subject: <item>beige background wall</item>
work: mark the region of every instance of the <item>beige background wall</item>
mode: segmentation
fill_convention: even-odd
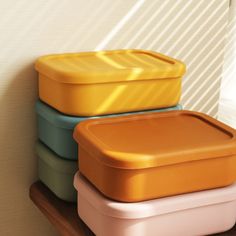
[[[217,110],[219,81],[220,81],[224,48],[224,40],[228,11],[229,0],[112,0],[59,0],[39,0],[35,1],[25,0],[20,1],[12,0],[0,0],[0,106],[1,110],[0,123],[0,235],[9,236],[21,235],[28,236],[56,235],[54,231],[48,222],[33,205],[28,197],[28,189],[31,183],[37,179],[36,166],[36,158],[34,152],[34,143],[36,139],[34,104],[37,97],[37,76],[33,68],[33,64],[36,58],[44,54],[118,48],[140,48],[156,50],[179,58],[187,62],[188,70],[183,86],[184,95],[182,101],[187,108],[205,111],[215,116]]]
[[[223,74],[221,86],[221,93],[219,107],[218,118],[222,121],[235,128],[236,128],[236,0],[231,0],[231,5],[229,17],[229,22],[227,32],[227,39],[224,60]]]

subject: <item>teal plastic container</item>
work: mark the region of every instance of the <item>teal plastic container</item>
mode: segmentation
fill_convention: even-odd
[[[181,110],[183,106],[179,105],[172,107],[163,109],[143,111],[137,112],[117,114],[104,116],[88,117],[81,117],[67,116],[61,113],[42,102],[37,100],[36,105],[37,119],[38,131],[38,135],[39,139],[51,149],[58,155],[63,158],[73,160],[78,160],[78,147],[77,143],[73,139],[73,130],[76,125],[81,122],[87,119],[107,117],[118,116],[123,116],[133,114],[145,113],[150,112],[157,112],[173,110]]]
[[[38,157],[38,175],[40,180],[59,198],[66,201],[72,202],[76,202],[77,197],[77,193],[73,185],[73,179],[75,174],[78,169],[78,165],[77,161],[66,160],[61,158],[39,141],[36,144],[36,153]]]

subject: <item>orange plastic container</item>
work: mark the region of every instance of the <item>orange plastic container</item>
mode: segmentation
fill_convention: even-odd
[[[74,138],[79,144],[79,150],[80,172],[99,190],[106,196],[112,199],[124,202],[134,202],[191,192],[226,186],[232,184],[236,179],[236,131],[220,122],[204,114],[190,111],[171,111],[158,114],[133,115],[125,117],[98,119],[100,120],[88,120],[77,125],[74,131]]]
[[[185,65],[181,62],[163,55],[154,52],[141,50],[116,50],[114,51],[107,51],[54,55],[45,56],[38,59],[35,66],[36,69],[39,73],[39,95],[41,100],[63,113],[76,116],[93,116],[107,114],[119,113],[143,110],[155,109],[174,106],[179,102],[181,91],[181,80],[185,70]]]

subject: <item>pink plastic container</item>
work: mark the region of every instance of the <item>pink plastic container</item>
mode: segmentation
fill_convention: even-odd
[[[227,187],[186,194],[147,201],[134,203],[122,203],[113,201],[106,198],[102,195],[93,187],[77,172],[74,179],[74,185],[78,192],[78,213],[80,217],[97,236],[154,236],[161,235],[165,236],[182,235],[194,236],[207,235],[226,231],[234,226],[236,219],[236,184]]]

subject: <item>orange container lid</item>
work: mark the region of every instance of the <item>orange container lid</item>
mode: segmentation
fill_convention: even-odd
[[[135,169],[155,167],[206,159],[227,156],[236,154],[236,131],[232,128],[202,113],[187,111],[172,111],[160,113],[152,113],[141,115],[133,115],[122,117],[103,118],[94,120],[86,120],[75,127],[74,134],[74,138],[80,145],[106,165],[118,168],[131,169]]]
[[[78,53],[72,53],[44,56],[39,58],[35,65],[36,70],[48,77],[62,83],[88,84],[95,83],[102,83],[122,81],[143,80],[149,79],[180,78],[185,72],[185,65],[179,61],[155,52],[142,50],[114,50],[112,51],[86,52]]]

